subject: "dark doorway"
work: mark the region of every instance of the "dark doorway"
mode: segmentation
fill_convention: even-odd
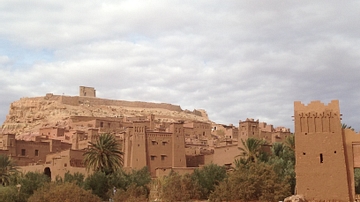
[[[51,180],[51,171],[49,167],[46,167],[44,170],[44,174],[47,175]]]

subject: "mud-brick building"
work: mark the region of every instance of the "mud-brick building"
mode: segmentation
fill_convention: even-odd
[[[211,124],[209,123],[197,121],[191,121],[193,122],[188,122],[183,124],[183,126],[185,130],[185,136],[188,137],[200,139],[211,139]]]
[[[87,171],[83,162],[83,156],[84,150],[76,150],[68,149],[61,151],[57,152],[46,155],[46,160],[41,164],[37,164],[25,166],[20,166],[20,171],[24,173],[31,172],[38,172],[43,173],[49,176],[53,181],[60,176],[63,180],[66,172],[72,173],[70,174],[77,173],[82,173],[85,177],[92,173]]]
[[[154,178],[156,175],[156,170],[162,168],[182,168],[186,167],[185,147],[184,128],[182,123],[172,123],[166,132],[150,130],[150,121],[133,121],[133,127],[127,129],[125,136],[124,144],[125,150],[124,163],[124,167],[128,167],[134,169],[139,169],[145,166],[149,168],[151,174]]]
[[[55,139],[59,139],[57,138],[61,139],[64,138],[65,132],[65,128],[57,127],[43,127],[39,129],[39,134],[42,136],[47,136],[48,138]]]
[[[123,118],[111,117],[99,117],[79,116],[71,116],[70,118],[71,122],[70,127],[73,129],[98,128],[100,133],[118,133],[123,131],[124,129]]]
[[[251,138],[255,138],[264,140],[268,143],[271,144],[277,142],[283,142],[290,134],[291,136],[290,129],[282,127],[280,127],[274,128],[273,125],[269,125],[264,122],[259,122],[259,120],[256,120],[247,118],[245,121],[239,121],[239,129],[238,142],[241,143],[241,140],[245,140],[251,137]]]
[[[0,148],[0,154],[9,155],[11,159],[15,161],[16,165],[20,166],[24,166],[44,163],[46,160],[46,155],[51,153],[55,153],[61,151],[66,150],[71,148],[71,144],[67,143],[61,142],[61,140],[49,139],[43,139],[40,137],[36,137],[35,141],[29,141],[19,140],[15,139],[15,134],[3,134],[2,144]]]
[[[295,147],[296,163],[295,167],[296,175],[296,185],[297,193],[304,195],[307,200],[338,201],[355,201],[355,193],[354,168],[360,168],[360,134],[355,132],[350,129],[342,129],[341,124],[341,114],[338,100],[334,100],[327,104],[322,103],[319,101],[313,101],[307,105],[300,102],[294,102],[295,139]]]

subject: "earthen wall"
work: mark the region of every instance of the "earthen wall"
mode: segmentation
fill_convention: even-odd
[[[215,147],[214,149],[214,153],[211,155],[205,155],[205,164],[213,163],[219,165],[219,166],[228,165],[233,165],[234,161],[240,153],[240,150],[238,149],[238,145],[229,145],[227,146]]]
[[[166,109],[168,110],[181,112],[182,111],[181,106],[164,103],[153,103],[137,101],[112,100],[108,99],[104,99],[92,97],[88,97],[68,96],[61,96],[60,102],[64,104],[70,105],[77,106],[81,104],[97,105],[118,106],[128,107],[139,108],[155,108]]]
[[[147,146],[146,150],[148,165],[151,175],[154,176],[156,175],[155,170],[156,168],[163,167],[171,167],[173,158],[172,151],[172,145],[173,143],[172,138],[172,134],[170,133],[148,132],[147,131],[146,138],[147,143],[146,141]]]
[[[347,164],[344,152],[344,142],[341,129],[339,101],[331,101],[327,106],[319,101],[314,101],[306,106],[300,102],[294,102],[294,109],[295,129],[296,167],[297,193],[301,193],[309,200],[326,200],[349,201],[353,201],[349,184],[347,172]]]

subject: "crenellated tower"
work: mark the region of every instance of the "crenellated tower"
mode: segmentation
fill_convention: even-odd
[[[170,131],[172,134],[172,167],[186,167],[185,147],[185,140],[183,124],[181,123],[172,123],[170,126]]]
[[[307,200],[325,200],[348,201],[353,201],[350,192],[348,179],[346,159],[344,149],[344,140],[342,134],[339,101],[335,100],[326,105],[318,101],[314,101],[306,106],[300,102],[294,102],[294,109],[295,133],[296,152],[295,150],[296,160],[296,166],[295,168],[297,185],[296,183],[297,194],[303,194]]]
[[[147,165],[146,144],[146,130],[150,122],[146,121],[134,121],[133,123],[131,145],[131,152],[130,167],[134,169],[140,169]]]

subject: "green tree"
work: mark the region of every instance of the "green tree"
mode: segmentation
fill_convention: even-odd
[[[17,173],[17,170],[14,164],[8,156],[4,155],[0,155],[0,184],[4,186],[5,186],[9,185],[11,177],[13,174]]]
[[[125,193],[129,197],[135,197],[137,193],[141,193],[141,197],[142,196],[148,197],[149,189],[148,185],[151,181],[151,176],[149,172],[147,166],[139,170],[133,170],[130,172],[126,172],[121,169],[111,173],[107,174],[103,172],[98,171],[89,176],[85,179],[83,187],[87,190],[92,190],[92,193],[98,196],[104,200],[108,200],[109,198],[113,197],[113,187],[118,191],[115,193]]]
[[[253,138],[249,138],[244,141],[243,139],[241,140],[242,144],[242,147],[238,147],[241,152],[240,157],[245,159],[245,162],[257,162],[258,159],[261,155],[261,146],[262,146],[264,142],[261,140]]]
[[[222,181],[223,181],[226,176],[226,171],[225,167],[216,165],[217,164],[209,164],[199,169],[195,169],[192,175],[191,176],[193,182],[199,185],[199,186],[201,193],[201,198],[206,199],[208,198],[210,193],[214,190],[216,185],[217,185]]]
[[[147,167],[143,167],[142,169],[137,170],[133,170],[130,172],[126,172],[122,169],[116,172],[107,175],[109,187],[116,188],[117,195],[122,194],[121,196],[117,196],[115,201],[120,201],[124,200],[128,201],[135,200],[142,201],[141,198],[147,198],[150,191],[148,186],[151,181],[151,175]],[[110,189],[109,196],[113,195],[113,194]]]
[[[267,162],[268,164],[272,165],[274,170],[281,179],[288,182],[291,188],[291,192],[294,193],[295,189],[296,182],[295,175],[295,157],[294,136],[292,135],[287,138],[284,143],[274,143],[272,146],[271,150],[272,154]]]
[[[44,186],[39,189],[36,191],[34,193],[30,198],[29,196],[28,202],[67,202],[101,202],[102,200],[96,196],[87,191],[86,191],[75,184],[71,183],[66,183],[60,184],[52,183],[48,186]]]
[[[215,191],[210,194],[209,201],[234,201],[238,200],[245,201],[277,201],[281,200],[290,195],[290,187],[288,183],[280,178],[274,171],[272,166],[262,162],[257,163],[249,163],[247,166],[243,166],[231,173],[228,178],[223,181],[216,187]]]
[[[104,200],[108,200],[110,196],[109,191],[112,187],[109,184],[108,176],[103,172],[94,172],[94,173],[86,178],[84,184],[84,189],[89,190],[91,190],[93,194],[97,195],[99,197]]]
[[[292,134],[290,135],[286,138],[284,142],[284,146],[285,146],[290,149],[290,150],[295,151],[295,136]]]
[[[355,192],[356,194],[360,194],[360,168],[354,168],[354,174],[355,188]]]
[[[74,183],[78,186],[83,188],[84,182],[85,177],[84,174],[77,172],[76,172],[73,174],[72,175],[69,171],[65,173],[64,178],[64,182]]]
[[[126,175],[128,179],[129,183],[127,184],[136,184],[137,187],[146,187],[151,181],[151,175],[147,167],[146,166],[141,169],[137,170],[132,170],[131,173]]]
[[[161,187],[160,194],[160,198],[164,201],[188,201],[191,199],[198,199],[200,194],[198,190],[197,184],[193,182],[190,175],[189,174],[185,175],[180,175],[177,173],[172,171],[169,175],[160,180]]]
[[[0,202],[14,202],[19,201],[18,198],[18,194],[19,194],[16,187],[14,186],[8,186],[4,187],[0,186]]]
[[[27,198],[31,196],[37,189],[46,185],[51,182],[51,178],[50,178],[46,175],[42,173],[34,172],[29,172],[19,179],[19,184],[21,185],[20,192],[22,194]]]
[[[123,152],[121,152],[120,145],[113,135],[109,134],[101,134],[95,143],[89,142],[90,146],[86,150],[84,154],[84,162],[88,170],[100,171],[108,174],[114,172],[118,170],[122,167],[123,163]]]

